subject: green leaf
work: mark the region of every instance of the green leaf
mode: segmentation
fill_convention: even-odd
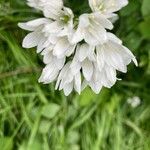
[[[139,25],[139,28],[141,33],[145,39],[150,39],[150,20],[146,20],[148,21],[141,22]]]
[[[47,118],[50,119],[51,119],[57,114],[60,109],[60,106],[54,103],[49,103],[49,104],[44,106],[42,110],[42,115]]]
[[[130,49],[133,51],[136,51],[139,47],[140,46],[143,39],[140,33],[138,32],[131,32],[126,36],[125,41],[126,44],[125,45]]]
[[[19,148],[19,150],[42,150],[43,148],[43,146],[41,142],[37,139],[35,139],[31,145],[28,145],[27,142],[24,142]]]
[[[128,5],[121,10],[120,11],[119,15],[120,13],[120,15],[126,17],[124,16],[129,16],[133,14],[138,8],[139,4],[139,2],[135,1],[130,1]]]
[[[81,94],[79,97],[79,101],[81,106],[86,106],[87,105],[94,100],[97,96],[90,88],[86,88]]]
[[[12,150],[13,146],[13,142],[12,138],[8,137],[2,137],[4,138],[0,138],[0,148],[2,148],[4,150]]]
[[[46,120],[42,120],[40,123],[39,128],[39,132],[43,134],[49,133],[48,132],[51,125],[50,121]]]
[[[149,16],[150,14],[150,0],[143,0],[142,7],[142,13],[144,17]]]
[[[75,131],[70,131],[67,136],[67,141],[68,143],[73,145],[74,144],[78,143],[79,139],[79,133]]]

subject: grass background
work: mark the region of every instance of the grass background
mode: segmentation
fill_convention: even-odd
[[[21,45],[23,38],[27,33],[18,28],[17,23],[39,17],[41,14],[35,10],[30,8],[26,5],[25,0],[0,0],[0,149],[3,150],[87,150],[150,150],[150,0],[130,0],[129,5],[119,12],[120,19],[115,24],[115,28],[113,32],[122,39],[125,45],[130,48],[137,58],[140,66],[137,69],[132,63],[128,68],[128,74],[118,74],[118,76],[124,80],[118,82],[112,89],[103,89],[100,94],[95,95],[88,87],[80,96],[73,92],[68,98],[64,96],[63,92],[54,91],[54,84],[46,85],[39,84],[37,81],[40,75],[43,65],[41,56],[37,55],[34,49],[27,50],[22,48]],[[65,4],[71,7],[76,14],[90,11],[87,5],[87,0],[82,1],[76,0],[66,0]],[[127,99],[136,96],[140,97],[141,101],[140,107],[133,108],[127,103]]]

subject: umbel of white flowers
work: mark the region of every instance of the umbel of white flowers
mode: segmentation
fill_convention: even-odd
[[[44,17],[24,23],[19,23],[19,27],[23,29],[27,30],[31,32],[24,38],[23,43],[23,48],[28,48],[37,47],[37,53],[41,53],[43,56],[43,61],[46,65],[39,80],[39,82],[46,84],[56,81],[56,89],[63,90],[66,96],[67,96],[71,93],[73,89],[80,94],[85,87],[90,86],[95,93],[99,93],[103,86],[104,87],[110,88],[115,84],[117,80],[117,70],[126,73],[127,71],[127,66],[132,60],[137,66],[137,62],[131,51],[122,45],[122,41],[113,34],[106,31],[113,29],[113,23],[117,16],[115,13],[117,11],[128,4],[128,0],[89,0],[89,5],[91,9],[91,13],[82,14],[79,18],[75,18],[73,13],[70,8],[64,7],[63,0],[28,0],[28,5],[43,12]]]

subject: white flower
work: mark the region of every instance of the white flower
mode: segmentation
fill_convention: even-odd
[[[74,51],[76,46],[76,42],[75,44],[70,43],[69,39],[71,38],[73,31],[73,18],[74,16],[72,12],[69,8],[64,8],[64,10],[63,15],[60,16],[60,20],[53,21],[53,22],[46,25],[45,26],[43,29],[44,32],[47,39],[44,44],[44,47],[50,47],[48,46],[53,45],[53,55],[59,57],[57,58],[61,58],[65,56],[70,56]]]
[[[138,65],[134,55],[132,54],[130,50],[123,46],[121,41],[116,36],[111,33],[107,33],[107,42],[102,45],[100,45],[96,46],[97,64],[100,71],[107,65],[107,66],[112,67],[117,70],[126,73],[127,71],[127,65],[133,60],[136,66]]]
[[[73,44],[73,45],[69,43],[68,39],[66,37],[62,37],[61,39],[60,37],[60,41],[59,39],[55,46],[53,50],[53,55],[56,56],[58,57],[56,58],[61,58],[65,56],[69,56],[74,52],[76,45],[77,44]]]
[[[48,35],[51,34],[59,34],[59,36],[68,36],[68,37],[72,34],[73,26],[74,28],[73,23],[73,21],[74,15],[71,9],[70,9],[66,7],[64,7],[61,14],[59,14],[59,18],[55,20],[50,24],[46,25],[44,29]]]
[[[141,99],[138,97],[136,96],[132,98],[128,98],[127,100],[128,104],[132,105],[130,106],[134,108],[135,108],[139,106],[141,103]]]
[[[115,36],[111,33],[107,32],[107,29],[111,30],[113,27],[113,22],[116,16],[114,13],[126,5],[129,2],[126,0],[89,0],[90,6],[93,12],[89,14],[82,14],[79,19],[75,18],[72,10],[68,8],[63,6],[63,0],[28,0],[29,6],[33,7],[42,11],[43,11],[45,18],[42,18],[27,22],[28,23],[19,23],[19,27],[26,30],[31,31],[23,40],[23,47],[28,48],[37,47],[37,52],[40,52],[43,57],[43,61],[46,65],[42,72],[39,82],[46,84],[56,81],[56,89],[63,90],[67,97],[72,91],[74,89],[80,94],[83,89],[87,86],[90,86],[95,93],[99,93],[103,86],[104,87],[111,88],[116,82],[118,80],[117,75],[117,70],[126,73],[127,71],[127,66],[132,60],[137,66],[137,62],[132,52],[122,45],[122,41]]]
[[[43,12],[45,16],[45,17],[54,19],[58,18],[60,14],[63,7],[63,1],[61,0],[28,0],[28,5],[35,8],[40,10],[43,11]]]
[[[113,27],[112,23],[103,15],[98,12],[94,12],[96,13],[86,14],[84,14],[79,17],[79,24],[77,30],[74,35],[72,39],[73,44],[74,43],[79,42],[83,40],[90,45],[92,45],[103,44],[106,40],[106,29],[112,29]]]
[[[56,58],[58,57],[53,56],[52,52],[47,49],[46,51],[43,51],[42,55],[44,55],[44,59],[43,60],[46,65],[46,66],[43,70],[41,77],[39,78],[39,82],[41,82],[45,84],[51,83],[52,82],[56,80],[58,76],[60,70],[61,70],[65,63],[65,57],[60,59]]]
[[[42,32],[42,30],[46,24],[52,23],[51,22],[51,20],[45,18],[41,18],[39,19],[33,20],[26,23],[19,23],[18,26],[23,29],[26,30],[31,31],[31,33],[30,33],[24,38],[22,46],[25,48],[30,48],[38,46],[37,47],[37,52],[41,52],[44,49],[43,44],[45,43],[46,39],[45,35],[44,37],[44,32]]]
[[[78,45],[77,50],[76,48],[76,53],[73,60],[71,64],[72,73],[75,74],[82,69],[82,72],[84,77],[87,81],[91,80],[91,78],[94,72],[93,70],[94,68],[93,63],[96,59],[94,52],[95,47],[93,46],[91,46],[87,44],[81,44],[83,45]]]
[[[100,45],[96,46],[96,63],[94,63],[95,69],[92,80],[91,81],[87,81],[87,85],[88,83],[92,88],[93,89],[95,88],[95,92],[99,91],[100,87],[103,86],[109,88],[110,88],[116,83],[117,79],[116,75],[118,74],[116,72],[117,70],[125,73],[127,72],[127,66],[133,59],[133,63],[134,61],[135,65],[138,65],[134,55],[132,54],[130,50],[123,46],[121,41],[114,35],[110,33],[107,33],[107,42],[102,45]],[[96,88],[97,89],[99,90],[96,91]]]
[[[80,94],[81,90],[81,74],[79,70],[76,74],[73,74],[70,67],[71,63],[72,62],[68,62],[63,68],[60,73],[58,77],[55,89],[58,89],[58,87],[60,91],[61,90],[63,89],[66,96],[67,96],[72,92],[73,88]]]
[[[83,44],[79,46],[78,47],[72,63],[71,65],[72,73],[75,74],[81,70],[82,70],[84,81],[82,86],[85,87],[88,85],[92,88],[95,93],[99,93],[99,92],[103,86],[109,88],[110,88],[116,83],[117,79],[117,70],[123,72],[127,72],[127,65],[133,60],[137,66],[137,62],[134,56],[127,48],[122,45],[122,41],[119,39],[114,35],[110,33],[107,33],[107,39],[105,43],[95,46],[91,46],[87,44]]]
[[[104,14],[108,14],[113,13],[119,10],[123,7],[127,5],[128,4],[128,0],[89,0],[89,4],[93,12],[98,11],[99,11]]]
[[[95,47],[91,46],[90,46],[87,44],[83,44],[77,47],[76,53],[70,67],[71,67],[72,74],[77,74],[77,72],[82,71],[84,80],[82,84],[82,90],[87,86],[89,85],[95,93],[99,93],[102,87],[104,86],[109,88],[114,85],[117,79],[116,76],[116,70],[112,67],[106,65],[101,71],[98,69],[98,65],[96,61]]]
[[[60,16],[60,20],[55,20],[53,21],[49,19],[43,18],[42,18],[27,22],[28,23],[20,23],[18,24],[20,28],[30,31],[33,31],[30,33],[24,38],[23,43],[23,47],[26,48],[30,48],[38,46],[37,47],[37,52],[41,52],[44,49],[48,47],[53,47],[54,53],[53,52],[54,55],[62,58],[63,57],[62,54],[66,55],[68,56],[72,54],[76,45],[74,44],[70,44],[69,40],[68,40],[71,35],[72,35],[73,29],[73,18],[74,16],[72,12],[69,8],[64,8],[63,12]]]
[[[84,79],[82,86],[83,89],[88,86],[90,86],[93,91],[97,94],[100,92],[103,86],[101,83],[102,79],[101,77],[102,77],[99,71],[95,65],[94,64],[93,74],[90,81],[86,81],[88,80]]]
[[[118,15],[114,13],[119,10],[123,7],[124,7],[128,4],[128,0],[89,0],[89,4],[93,12],[99,12],[109,19],[113,24],[118,18]]]

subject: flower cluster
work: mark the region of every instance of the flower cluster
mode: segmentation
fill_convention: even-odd
[[[39,80],[39,82],[46,84],[56,81],[56,89],[64,90],[65,95],[69,95],[72,91],[74,89],[80,94],[85,87],[90,86],[95,93],[99,93],[102,87],[110,88],[116,83],[117,79],[117,70],[126,73],[127,71],[127,66],[132,60],[137,66],[137,62],[134,56],[129,49],[122,45],[122,41],[113,34],[106,30],[113,30],[113,23],[117,16],[115,13],[117,11],[128,4],[128,0],[89,0],[89,5],[91,9],[91,13],[86,13],[81,15],[77,18],[75,18],[73,13],[70,8],[64,7],[63,0],[28,0],[28,5],[42,11],[45,17],[24,23],[19,23],[19,27],[26,30],[31,31],[23,40],[23,47],[28,48],[37,47],[37,53],[41,53],[43,56],[43,61],[46,65]]]

